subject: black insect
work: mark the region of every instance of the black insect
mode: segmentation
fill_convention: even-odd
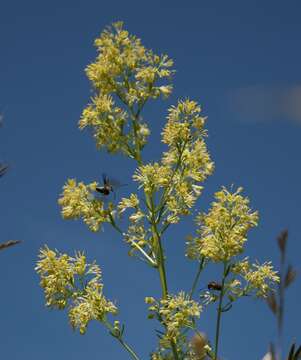
[[[111,182],[110,182],[108,178],[104,173],[102,176],[103,182],[103,186],[99,187],[96,187],[96,191],[102,194],[103,195],[107,196],[108,195],[112,192],[114,192],[113,186]]]
[[[208,288],[208,290],[213,290],[220,291],[222,290],[222,286],[216,282],[214,281],[210,281],[212,282],[209,282],[207,286]]]

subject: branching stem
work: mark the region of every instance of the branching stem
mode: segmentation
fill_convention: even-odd
[[[140,359],[133,349],[123,340],[123,336],[122,333],[118,333],[114,328],[107,320],[103,320],[103,323],[109,331],[110,335],[117,339],[119,342],[124,348],[131,356],[132,359],[136,360],[140,360]]]

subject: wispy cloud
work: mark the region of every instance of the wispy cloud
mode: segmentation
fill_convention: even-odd
[[[301,85],[288,86],[284,87],[278,86],[269,86],[260,85],[254,86],[244,87],[229,91],[227,95],[228,104],[231,111],[240,121],[251,122],[266,122],[278,120],[291,121],[298,122],[301,126]]]

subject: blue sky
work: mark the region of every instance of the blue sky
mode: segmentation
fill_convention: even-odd
[[[62,251],[85,250],[89,260],[96,259],[102,268],[106,294],[111,299],[115,299],[120,309],[120,319],[126,323],[126,337],[144,360],[155,345],[154,323],[146,319],[145,296],[160,293],[157,273],[127,256],[127,248],[118,235],[108,227],[101,233],[91,234],[81,222],[62,221],[56,201],[67,178],[72,177],[88,182],[99,178],[103,171],[130,185],[134,164],[120,156],[112,157],[97,151],[91,137],[77,129],[77,121],[90,96],[90,86],[83,70],[96,56],[93,41],[104,27],[117,20],[123,20],[127,29],[141,38],[145,46],[159,53],[167,53],[175,62],[174,94],[167,102],[150,102],[145,115],[152,129],[152,143],[145,149],[145,159],[159,158],[162,148],[159,135],[165,121],[166,109],[180,98],[189,97],[200,102],[208,119],[207,125],[209,132],[208,146],[216,165],[216,172],[206,181],[205,191],[198,204],[198,209],[207,209],[215,192],[223,185],[243,186],[253,208],[260,211],[259,227],[251,232],[247,249],[251,258],[262,262],[271,259],[278,265],[278,254],[275,238],[282,229],[289,228],[288,257],[300,272],[300,185],[301,91],[300,2],[294,1],[218,1],[150,1],[57,1],[45,2],[29,0],[4,2],[1,7],[0,20],[1,65],[0,110],[4,117],[4,125],[0,132],[0,160],[10,162],[10,171],[1,181],[1,240],[20,239],[24,243],[1,253],[0,269],[1,277],[0,318],[1,357],[11,360],[28,359],[32,360],[97,358],[102,359],[128,359],[127,355],[99,324],[92,324],[85,337],[72,332],[65,313],[46,309],[37,276],[33,270],[39,248],[46,243]],[[263,302],[244,299],[222,319],[221,357],[226,360],[260,359],[275,336],[274,319]],[[171,290],[189,289],[196,265],[184,258],[185,235],[193,231],[192,221],[186,220],[167,233],[166,246],[169,255],[167,269]],[[300,283],[299,278],[288,292],[285,339],[287,345],[297,337],[301,318],[299,309]],[[213,340],[215,315],[213,309],[201,317],[200,328]],[[211,267],[200,287],[208,280],[216,277],[219,271]],[[124,196],[135,190],[133,184],[121,189],[118,195]]]

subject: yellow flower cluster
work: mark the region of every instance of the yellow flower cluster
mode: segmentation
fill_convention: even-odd
[[[116,306],[105,298],[102,292],[103,288],[100,269],[95,263],[91,264],[86,263],[86,257],[81,253],[77,253],[75,257],[71,257],[66,254],[61,254],[56,251],[51,250],[46,246],[40,250],[39,260],[35,269],[40,276],[40,284],[44,291],[47,306],[54,308],[61,309],[68,307],[70,323],[75,328],[79,328],[81,334],[85,333],[88,323],[92,320],[102,321],[108,313],[116,314],[117,310]]]
[[[152,195],[163,189],[161,200],[158,205],[157,211],[161,213],[160,218],[164,215],[162,219],[165,224],[176,223],[180,220],[180,215],[188,215],[196,200],[201,194],[203,188],[199,183],[204,181],[213,171],[214,166],[206,147],[204,139],[206,132],[204,128],[205,118],[200,116],[201,109],[196,102],[188,100],[183,101],[179,101],[177,105],[169,109],[168,121],[162,133],[162,141],[169,146],[169,150],[163,154],[162,163],[157,163],[142,165],[137,169],[133,177],[134,181],[138,181],[144,189],[145,193]]]
[[[61,212],[64,219],[73,219],[82,218],[91,231],[98,231],[102,223],[109,221],[109,216],[108,216],[110,209],[105,209],[101,200],[94,198],[93,193],[97,186],[96,182],[86,185],[83,182],[77,183],[75,179],[69,179],[63,188],[63,193],[58,202],[62,208]]]
[[[251,211],[248,205],[250,200],[240,195],[242,188],[238,188],[237,192],[231,193],[223,187],[219,192],[215,193],[215,197],[216,201],[212,203],[212,207],[207,214],[198,214],[196,221],[199,228],[197,231],[199,235],[195,238],[188,239],[187,255],[191,258],[199,258],[203,256],[215,262],[224,262],[229,260],[233,257],[243,252],[243,246],[247,239],[247,233],[249,229],[257,225],[258,219],[258,213]]]
[[[141,101],[146,98],[151,97],[157,98],[161,93],[165,95],[170,92],[167,86],[156,87],[154,84],[157,79],[168,78],[172,75],[173,71],[169,69],[174,63],[165,55],[161,56],[155,55],[152,51],[148,50],[141,44],[141,40],[130,34],[123,28],[123,22],[116,22],[112,26],[101,33],[100,37],[95,40],[95,45],[99,53],[95,63],[93,63],[87,67],[86,72],[88,77],[92,82],[96,89],[99,89],[102,93],[107,94],[120,90],[124,90],[124,95],[130,104]]]
[[[150,304],[149,310],[151,313],[149,318],[157,317],[160,321],[166,327],[166,332],[161,340],[161,344],[167,344],[171,341],[177,343],[181,334],[181,331],[185,328],[192,328],[194,323],[194,319],[199,317],[202,310],[202,306],[195,301],[190,299],[188,295],[181,291],[179,294],[174,296],[170,295],[165,299],[161,299],[158,303],[153,297],[147,297],[145,300],[147,304]]]
[[[171,182],[172,186],[169,187],[169,191],[166,197],[166,206],[169,212],[168,216],[166,218],[167,223],[177,223],[180,219],[180,215],[189,215],[190,211],[201,192],[202,186],[195,185],[188,181],[183,178],[180,173],[177,173],[172,177]]]
[[[241,275],[245,280],[247,284],[243,290],[244,294],[248,294],[254,291],[257,297],[266,297],[271,289],[271,285],[276,282],[279,282],[280,280],[279,276],[277,275],[277,271],[274,270],[271,262],[266,262],[261,265],[257,263],[250,265],[247,258],[240,262],[236,263],[231,272]]]
[[[143,165],[138,168],[133,176],[133,180],[140,183],[139,187],[143,187],[145,192],[150,194],[158,190],[163,187],[167,187],[170,183],[171,177],[171,172],[170,168],[159,164],[155,162],[155,163],[151,164]]]
[[[201,107],[195,101],[187,100],[182,101],[180,100],[176,106],[172,106],[169,110],[169,114],[167,118],[167,122],[162,133],[162,142],[168,145],[169,149],[163,156],[163,164],[170,166],[174,165],[181,169],[182,177],[186,178],[190,178],[198,182],[203,182],[213,171],[214,165],[210,158],[204,139],[207,135],[207,132],[204,128],[206,118],[201,116]]]
[[[122,198],[118,205],[118,209],[120,214],[122,213],[129,208],[133,208],[137,209],[139,204],[139,200],[137,195],[135,194],[131,194],[129,198]]]
[[[64,309],[66,307],[71,296],[75,281],[75,273],[82,275],[85,270],[83,266],[82,256],[77,253],[76,257],[71,259],[67,254],[57,256],[57,253],[46,246],[40,250],[39,258],[40,258],[35,269],[40,276],[41,276],[40,285],[44,290],[47,306],[60,309]]]
[[[128,209],[133,209],[135,210],[129,217],[130,224],[129,225],[126,233],[123,233],[124,238],[127,243],[131,246],[131,250],[129,252],[129,256],[135,255],[136,257],[138,251],[144,255],[148,260],[152,259],[148,256],[152,254],[152,237],[149,229],[145,228],[145,221],[147,217],[145,213],[141,209],[139,206],[139,200],[136,194],[131,194],[129,198],[122,198],[118,205],[119,214],[121,214]]]
[[[171,353],[166,354],[162,354],[158,352],[155,352],[151,354],[151,360],[173,360],[174,358],[173,354]]]
[[[188,215],[192,206],[201,194],[203,188],[200,184],[213,172],[214,166],[207,149],[204,139],[207,134],[204,128],[206,118],[201,116],[201,108],[196,102],[187,99],[183,101],[179,101],[177,105],[170,108],[167,119],[167,123],[162,132],[162,141],[169,146],[168,152],[163,153],[162,164],[171,169],[171,174],[169,190],[166,196],[166,205],[169,213],[166,219],[167,223],[178,223],[180,215]]]
[[[107,149],[108,152],[113,153],[120,151],[126,154],[128,153],[128,147],[127,140],[124,134],[124,126],[126,123],[128,114],[120,108],[116,106],[112,97],[105,94],[100,94],[100,95],[93,97],[90,104],[83,110],[82,116],[79,122],[79,127],[81,130],[87,127],[93,128],[93,136],[96,142],[96,146],[99,148],[103,147]]]
[[[129,225],[126,233],[124,233],[124,238],[127,243],[131,246],[131,250],[129,251],[129,255],[131,256],[136,255],[137,250],[141,250],[145,251],[146,254],[150,255],[152,252],[151,239],[150,232],[149,230],[145,228],[143,221],[138,221],[140,222],[136,222]]]
[[[191,101],[188,99],[184,100],[180,100],[176,106],[171,106],[168,111],[167,123],[162,133],[162,141],[170,146],[176,146],[181,144],[190,140],[190,136],[194,136],[196,138],[201,135],[205,135],[204,126],[206,118],[200,116],[201,110],[200,106],[194,101]],[[194,134],[192,131],[193,129],[198,132]]]
[[[101,33],[100,37],[95,40],[95,45],[99,53],[95,62],[86,67],[86,73],[96,91],[92,101],[83,112],[79,125],[81,129],[87,126],[92,127],[98,147],[105,147],[110,152],[122,152],[131,157],[135,157],[133,150],[138,143],[140,150],[144,146],[150,132],[146,124],[140,122],[139,114],[146,101],[150,98],[156,99],[161,95],[165,98],[169,96],[173,86],[164,84],[157,85],[158,81],[170,78],[174,71],[170,69],[174,63],[165,55],[159,56],[144,47],[139,39],[124,30],[122,22],[117,22]],[[126,112],[116,106],[111,96],[113,93],[121,104],[126,106]],[[128,114],[135,123],[130,131],[127,122]]]
[[[105,319],[105,316],[109,313],[113,314],[117,314],[117,308],[112,302],[107,300],[104,296],[102,292],[103,285],[98,283],[91,283],[86,286],[85,293],[81,296],[77,297],[74,301],[74,306],[70,309],[69,314],[69,319],[71,324],[74,329],[78,328],[81,334],[85,333],[89,322],[92,320],[97,320],[101,322]]]

